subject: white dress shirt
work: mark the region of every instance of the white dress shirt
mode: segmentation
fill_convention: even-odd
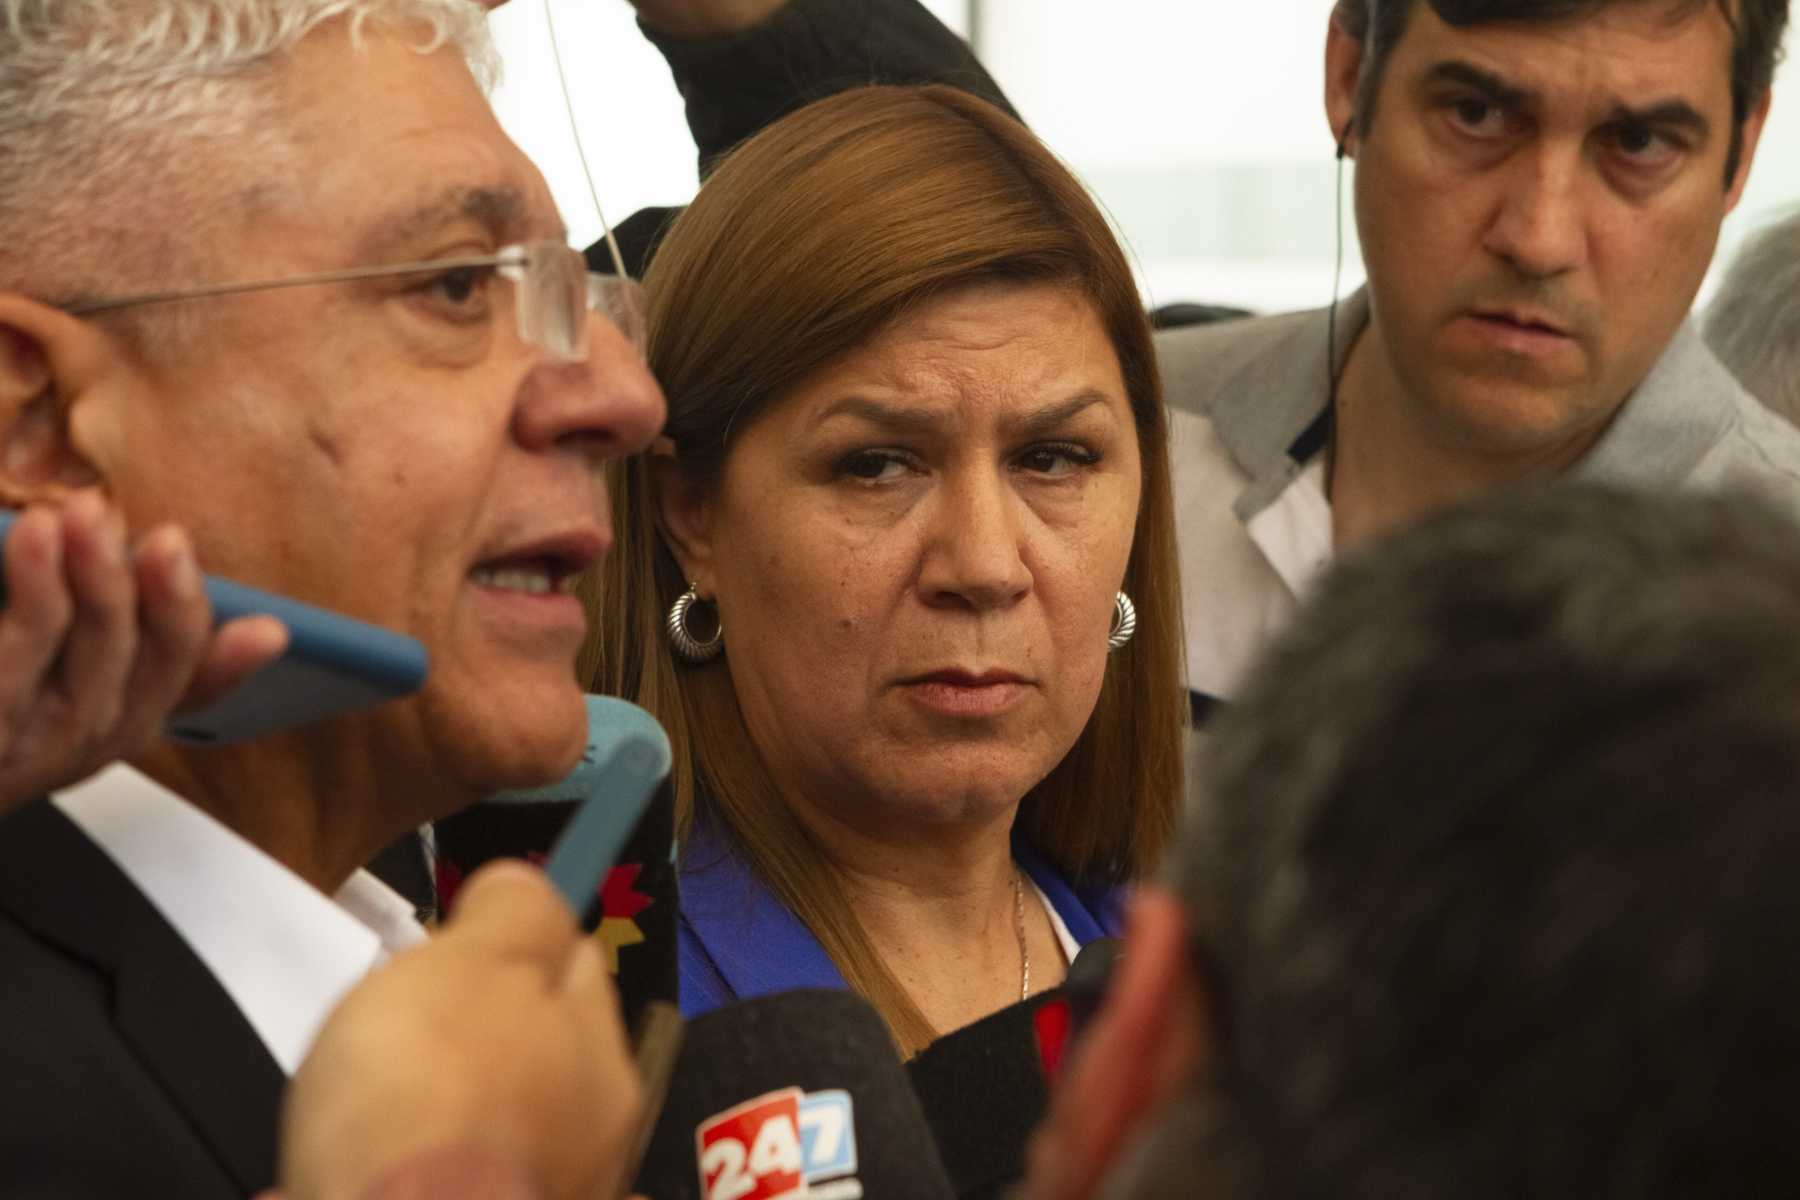
[[[116,764],[77,787],[56,794],[52,801],[106,853],[193,950],[239,1008],[286,1074],[294,1073],[334,1005],[374,966],[426,938],[410,904],[368,872],[359,870],[330,898],[238,834],[133,768]]]

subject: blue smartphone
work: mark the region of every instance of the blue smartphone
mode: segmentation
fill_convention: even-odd
[[[418,691],[427,676],[429,665],[426,649],[414,639],[293,599],[208,575],[203,582],[216,624],[247,615],[271,615],[287,626],[290,642],[284,655],[205,708],[171,717],[165,729],[171,738],[195,744],[229,744],[377,705]],[[0,509],[0,565],[4,564],[4,546],[16,513]],[[0,574],[0,608],[5,602],[3,578]]]

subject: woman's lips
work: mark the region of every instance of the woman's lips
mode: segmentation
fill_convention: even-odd
[[[962,718],[986,718],[999,715],[1016,705],[1029,689],[1029,682],[1010,672],[997,671],[979,672],[946,671],[935,672],[905,680],[900,685],[902,691],[916,704],[937,714]]]

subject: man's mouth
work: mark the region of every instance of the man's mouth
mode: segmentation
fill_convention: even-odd
[[[1503,310],[1476,310],[1471,314],[1478,319],[1502,326],[1528,332],[1560,337],[1572,336],[1564,327],[1544,315],[1529,311]]]
[[[522,544],[516,543],[477,563],[469,572],[470,581],[481,587],[530,596],[566,595],[571,593],[580,574],[600,559],[608,549],[608,538],[600,531],[582,530]]]
[[[538,560],[533,562],[512,562],[477,565],[470,573],[471,580],[480,586],[532,595],[567,594],[573,591],[578,573],[553,560]]]

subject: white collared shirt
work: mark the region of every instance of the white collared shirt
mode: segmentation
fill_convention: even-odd
[[[1301,599],[1332,559],[1331,509],[1324,493],[1323,461],[1315,459],[1280,495],[1245,522],[1233,509],[1233,502],[1251,481],[1232,457],[1210,418],[1171,408],[1169,414],[1171,456],[1179,465],[1172,475],[1181,573],[1188,687],[1220,701],[1231,699],[1263,646],[1290,621]]]
[[[251,1024],[282,1069],[290,1076],[299,1066],[324,1021],[339,1000],[377,964],[426,938],[410,904],[368,872],[359,870],[330,898],[206,813],[127,765],[114,765],[77,787],[56,794],[52,801],[104,851],[189,945]]]

